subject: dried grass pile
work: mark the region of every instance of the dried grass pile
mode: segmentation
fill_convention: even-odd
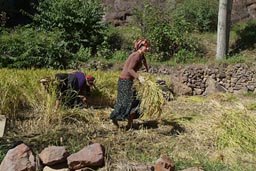
[[[143,116],[142,117],[144,118],[157,119],[161,116],[163,107],[165,102],[165,101],[161,87],[156,82],[152,81],[148,78],[147,77],[145,83],[142,84],[137,81],[134,82],[134,88],[136,89],[137,95],[137,99],[141,100],[140,101],[140,112],[141,112]]]

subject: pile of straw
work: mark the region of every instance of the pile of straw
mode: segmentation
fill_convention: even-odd
[[[161,87],[157,83],[152,81],[147,78],[145,82],[145,83],[142,84],[137,81],[134,82],[134,88],[136,89],[137,93],[137,99],[141,100],[140,101],[140,111],[143,116],[151,119],[156,119],[160,117],[162,112],[163,104],[164,106],[165,101]]]

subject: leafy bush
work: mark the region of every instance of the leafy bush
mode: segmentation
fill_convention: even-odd
[[[4,31],[0,37],[0,67],[21,68],[41,68],[45,67],[54,68],[65,68],[73,62],[73,55],[66,50],[66,42],[60,38],[63,33],[56,31],[54,32],[40,31],[30,28],[18,28],[14,31]]]
[[[81,62],[85,62],[88,61],[91,57],[91,48],[85,48],[82,46],[81,46],[77,53],[75,55],[77,60]]]
[[[97,52],[97,56],[101,58],[108,59],[110,59],[112,55],[113,51],[110,47],[111,47],[109,43],[108,42],[107,37],[105,37],[104,40],[100,46],[98,46]]]
[[[133,44],[137,39],[141,37],[141,32],[139,27],[135,26],[127,26],[129,25],[122,27],[108,27],[107,37],[106,41],[107,41],[112,52],[118,51],[119,50],[123,50],[127,52],[129,52],[133,51]]]
[[[120,26],[119,28],[110,26],[107,31],[103,43],[99,46],[98,47],[97,52],[97,56],[101,58],[108,59],[121,60],[125,60],[128,56],[131,51],[133,51],[133,44],[136,39],[138,39],[138,32],[139,28],[132,27],[126,26],[122,28]]]
[[[228,56],[223,60],[217,62],[224,63],[231,63],[235,64],[238,63],[242,63],[246,62],[246,56],[242,54],[237,54],[233,55],[230,55]]]
[[[256,27],[256,22],[253,20],[249,20],[251,21],[246,22],[246,24],[243,23],[239,24],[234,27],[234,31],[235,31],[238,38],[235,42],[231,47],[232,50],[231,53],[238,53],[242,50],[249,49],[254,49],[256,46],[256,31],[255,33]]]
[[[5,156],[8,150],[8,149],[5,148],[7,147],[3,147],[2,143],[0,146],[1,147],[0,150],[1,148],[0,153],[0,163],[1,163]]]
[[[184,0],[183,2],[178,5],[175,11],[175,16],[179,18],[183,18],[188,22],[192,24],[194,28],[200,31],[215,31],[217,27],[218,11],[218,1],[214,0],[215,1],[203,0]]]
[[[186,51],[187,50],[183,49],[179,51],[174,55],[174,61],[177,63],[185,63],[192,62],[196,57],[195,53]]]
[[[180,17],[177,21],[172,19],[171,16],[173,9],[162,9],[161,6],[156,6],[152,4],[148,3],[140,15],[139,9],[136,14],[138,23],[140,23],[142,32],[144,36],[150,40],[151,44],[151,52],[155,54],[154,59],[161,61],[166,61],[172,58],[178,52],[183,49],[189,52],[196,54],[197,56],[201,56],[201,53],[203,53],[203,46],[199,42],[199,41],[192,37],[189,33],[192,29],[191,25],[185,20]]]
[[[2,26],[6,26],[5,25],[8,19],[7,14],[8,13],[4,12],[0,11],[0,27]]]
[[[63,32],[62,37],[68,45],[68,49],[72,52],[76,53],[82,45],[86,48],[92,48],[92,52],[95,52],[97,45],[103,41],[103,32],[106,28],[102,21],[103,9],[99,2],[94,0],[81,1],[73,0],[46,0],[44,1],[40,1],[38,9],[39,13],[34,17],[35,26],[43,29],[52,31],[55,29],[62,30]]]
[[[113,57],[112,58],[119,61],[119,60],[124,61],[128,58],[129,55],[128,52],[119,50],[119,51],[114,52]]]

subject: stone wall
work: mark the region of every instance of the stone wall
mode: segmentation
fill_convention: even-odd
[[[105,20],[111,22],[114,26],[124,25],[132,21],[132,13],[134,8],[138,6],[140,1],[130,0],[101,0],[104,5],[107,12],[104,17]],[[252,18],[256,18],[256,0],[233,0],[232,20],[232,24],[233,23],[240,21],[245,20]],[[167,1],[163,0],[150,0],[154,3],[158,3],[164,7],[165,6],[171,6],[169,5],[175,6],[175,0],[171,0]],[[168,4],[167,5],[164,3],[168,2]]]
[[[217,92],[223,92],[236,93],[234,94],[253,92],[251,93],[256,93],[256,63],[247,64],[243,63],[239,63],[235,64],[196,64],[192,64],[181,66],[155,65],[149,65],[149,73],[156,76],[156,78],[162,75],[167,75],[170,79],[171,85],[166,85],[173,90],[174,94],[179,95],[204,95],[211,94]],[[117,71],[121,72],[122,68],[122,64],[114,64],[106,63],[98,61],[93,61],[82,68],[88,69],[110,71]]]
[[[182,95],[205,95],[221,91],[222,92],[226,92],[238,94],[246,93],[251,92],[256,93],[256,66],[251,64],[252,65],[241,63],[237,64],[232,64],[210,65],[191,65],[174,69],[160,68],[151,68],[150,73],[170,75],[171,78],[172,88],[175,94]]]

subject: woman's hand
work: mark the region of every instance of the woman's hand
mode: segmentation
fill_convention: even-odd
[[[86,102],[88,102],[86,97],[85,96],[82,98],[82,102],[86,104],[88,103]]]
[[[145,81],[144,77],[140,76],[139,75],[138,79],[141,84],[144,84],[145,82]]]

